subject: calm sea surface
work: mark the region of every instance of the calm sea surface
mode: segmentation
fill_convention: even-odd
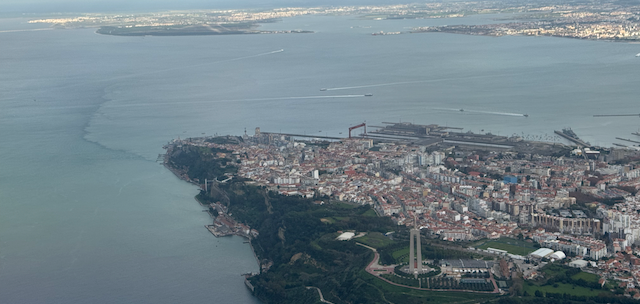
[[[120,37],[96,35],[94,29],[6,32],[10,30],[43,28],[20,19],[0,19],[0,303],[257,303],[243,286],[241,274],[259,269],[249,247],[239,238],[214,238],[202,227],[211,220],[193,198],[198,188],[179,180],[155,161],[164,144],[173,138],[206,135],[252,133],[256,126],[263,130],[336,136],[362,121],[378,126],[383,121],[405,121],[425,124],[434,123],[505,135],[516,134],[539,138],[551,137],[553,130],[571,126],[581,138],[596,144],[610,145],[616,136],[630,139],[638,128],[639,118],[592,118],[595,113],[640,113],[637,91],[640,83],[640,45],[541,37],[483,37],[445,34],[369,35],[374,32],[405,31],[415,26],[493,22],[488,15],[459,19],[373,21],[347,17],[300,17],[262,26],[266,29],[297,29],[317,31],[313,34],[170,37]]]

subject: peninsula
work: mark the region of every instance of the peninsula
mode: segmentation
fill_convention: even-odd
[[[176,36],[199,35],[226,35],[249,34],[269,34],[292,33],[314,33],[311,31],[293,30],[285,31],[263,31],[257,30],[258,25],[253,23],[239,23],[235,24],[218,24],[211,25],[207,24],[201,25],[188,25],[184,26],[180,25],[164,26],[144,26],[126,27],[104,26],[100,27],[96,32],[99,34],[123,36]]]
[[[419,26],[404,32],[384,31],[373,33],[375,35],[438,32],[493,36],[517,35],[532,36],[548,36],[598,40],[634,42],[640,40],[640,5],[632,1],[614,1],[570,2],[555,0],[540,2],[498,1],[441,2],[414,4],[320,7],[290,7],[262,10],[210,10],[180,11],[134,14],[83,14],[75,16],[34,19],[29,22],[50,24],[54,28],[81,28],[94,27],[99,28],[98,33],[110,35],[208,35],[274,33],[307,33],[312,31],[291,30],[277,31],[261,31],[256,28],[262,23],[276,22],[284,18],[312,15],[353,15],[365,20],[424,19],[447,18],[456,18],[481,14],[495,14],[494,23],[486,24],[455,24],[440,26]]]
[[[172,141],[165,148],[164,162],[175,174],[202,187],[197,199],[208,208],[215,220],[207,227],[215,236],[240,235],[249,240],[260,264],[260,273],[247,274],[246,285],[264,303],[314,303],[322,300],[334,303],[473,303],[477,302],[524,303],[554,302],[577,303],[585,302],[634,303],[640,295],[635,288],[640,274],[634,265],[640,261],[635,254],[636,231],[640,231],[639,204],[635,195],[640,187],[640,155],[634,150],[575,147],[559,143],[536,149],[529,142],[514,138],[499,143],[500,137],[463,135],[456,139],[429,140],[438,125],[391,124],[373,134],[368,133],[330,142],[256,130],[255,135],[192,138]],[[415,265],[413,239],[417,236],[419,266]]]

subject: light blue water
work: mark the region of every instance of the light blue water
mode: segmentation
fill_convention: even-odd
[[[485,16],[460,19],[371,21],[348,17],[301,17],[263,26],[267,29],[308,29],[318,31],[314,34],[179,37],[120,37],[96,35],[92,29],[1,33],[6,29],[34,28],[20,19],[0,20],[0,303],[255,303],[242,283],[241,273],[258,270],[250,248],[238,238],[215,239],[202,227],[211,221],[193,199],[198,189],[179,180],[155,161],[163,144],[173,138],[209,134],[239,134],[261,126],[262,130],[337,136],[362,120],[374,125],[384,121],[408,121],[455,126],[507,135],[522,133],[541,136],[570,125],[584,140],[609,145],[616,136],[627,137],[638,128],[638,118],[592,118],[593,113],[640,113],[637,100],[639,60],[633,56],[640,51],[639,45],[541,37],[484,37],[442,34],[371,36],[372,31],[403,31],[414,26],[483,22],[493,22]],[[527,113],[529,117],[485,114],[471,111]],[[347,87],[360,88],[319,91]]]

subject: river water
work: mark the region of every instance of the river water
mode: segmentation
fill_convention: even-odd
[[[457,19],[374,21],[349,16],[335,17],[306,16],[262,26],[266,29],[296,29],[317,31],[313,34],[256,35],[180,37],[121,37],[96,35],[92,29],[33,31],[13,31],[43,28],[24,19],[0,19],[0,303],[258,303],[243,286],[241,274],[259,269],[249,247],[241,238],[214,238],[203,226],[211,220],[193,198],[198,188],[179,180],[155,161],[164,144],[173,138],[220,134],[252,134],[255,127],[268,131],[336,136],[345,135],[348,127],[363,122],[378,126],[382,121],[432,123],[506,135],[516,134],[549,139],[554,130],[569,126],[586,141],[609,146],[616,136],[630,138],[638,128],[638,117],[594,118],[594,114],[640,113],[637,97],[640,45],[543,37],[486,37],[443,34],[370,35],[374,32],[405,31],[415,26],[494,22],[489,15]]]

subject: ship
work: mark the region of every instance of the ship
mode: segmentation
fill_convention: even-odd
[[[370,93],[369,93],[368,93],[363,96],[369,97],[374,95]]]
[[[634,56],[636,57],[640,57],[640,53],[639,53]]]
[[[529,115],[527,114],[523,114],[524,117],[529,117]]]
[[[461,109],[458,111],[463,112],[464,112],[464,109]]]
[[[325,88],[321,88],[320,91],[327,91],[327,89]]]

